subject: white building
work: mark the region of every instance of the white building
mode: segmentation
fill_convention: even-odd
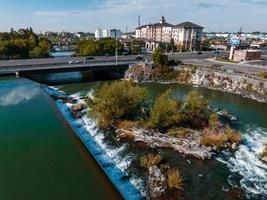
[[[109,37],[109,31],[107,30],[103,30],[102,33],[103,38],[105,38]]]
[[[179,25],[174,25],[167,23],[163,15],[159,23],[144,25],[137,28],[136,29],[136,38],[143,38],[148,41],[149,41],[149,45],[153,41],[152,47],[153,45],[153,48],[149,50],[152,50],[152,52],[155,48],[155,43],[162,42],[164,42],[169,43],[173,38],[176,45],[180,45],[183,49],[188,50],[195,50],[199,49],[202,38],[202,35],[203,27],[200,26],[190,22],[186,22],[178,24]]]
[[[101,29],[99,27],[95,32],[95,39],[98,40],[102,38],[103,38],[103,33]]]

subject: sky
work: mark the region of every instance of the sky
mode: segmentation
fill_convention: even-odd
[[[127,26],[129,30],[133,30],[138,24],[138,15],[141,15],[141,24],[153,23],[158,22],[163,14],[169,23],[176,24],[186,21],[190,21],[205,27],[205,31],[236,32],[242,27],[244,32],[260,31],[267,32],[267,0],[0,0],[0,32],[5,31],[9,31],[11,27],[16,29],[21,28],[32,27],[35,32],[52,31],[60,31],[64,30],[73,32],[82,31],[86,32],[93,31],[99,27],[103,29],[118,28],[125,32]]]

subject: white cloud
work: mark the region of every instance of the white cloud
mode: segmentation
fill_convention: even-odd
[[[92,31],[98,27],[107,28],[111,28],[115,27],[124,30],[126,26],[133,30],[137,25],[137,16],[141,14],[141,19],[142,23],[157,22],[162,14],[168,19],[168,21],[175,24],[184,21],[192,21],[212,30],[219,31],[237,31],[241,25],[245,29],[243,30],[252,31],[257,30],[266,31],[267,11],[267,0],[167,0],[92,0],[95,2],[82,9],[75,9],[75,5],[72,10],[37,10],[29,16],[29,20],[27,20],[33,27],[43,31],[48,30],[56,30],[60,31],[64,29],[71,31],[76,31],[80,30],[85,31]]]
[[[23,102],[26,102],[33,98],[39,93],[39,89],[38,88],[34,88],[30,89],[29,88],[24,86],[19,86],[21,87],[17,87],[14,89],[5,93],[5,92],[0,95],[0,106],[4,106],[17,105]]]

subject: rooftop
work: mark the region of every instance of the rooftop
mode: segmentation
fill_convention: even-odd
[[[140,26],[135,29],[139,29],[149,27],[163,27],[161,26],[170,27],[185,28],[198,28],[203,29],[204,27],[198,25],[191,22],[185,22],[175,25],[171,24],[166,22],[165,17],[164,19],[163,15],[160,21],[160,22],[152,24],[152,23]]]

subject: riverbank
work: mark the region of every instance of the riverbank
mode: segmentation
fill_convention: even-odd
[[[243,97],[248,98],[255,100],[259,102],[267,103],[267,80],[254,75],[255,76],[250,75],[235,73],[233,72],[229,73],[226,71],[219,70],[207,68],[198,68],[190,65],[186,66],[182,65],[177,68],[166,73],[160,76],[156,75],[153,69],[145,65],[138,65],[131,68],[126,72],[125,77],[126,80],[132,80],[136,82],[155,82],[167,84],[170,83],[178,83],[192,85],[198,87],[202,87],[210,89],[217,90],[230,93],[239,95]]]
[[[114,156],[111,155],[117,153],[113,151],[106,149],[103,143],[101,143],[101,137],[97,136],[95,125],[96,125],[94,121],[87,118],[85,113],[76,118],[71,111],[71,107],[75,104],[73,103],[76,102],[84,103],[85,102],[78,97],[75,98],[67,97],[65,93],[54,88],[44,86],[45,91],[54,99],[57,108],[74,131],[80,139],[90,153],[94,158],[99,165],[103,170],[110,180],[120,193],[124,199],[135,200],[144,199],[144,196],[140,192],[131,182],[127,174],[123,172],[123,168],[128,166],[126,161],[118,163],[114,160]]]

